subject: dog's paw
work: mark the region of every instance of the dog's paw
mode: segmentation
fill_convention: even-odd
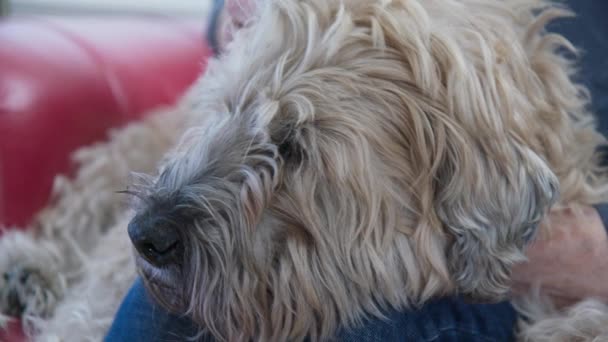
[[[17,266],[10,269],[2,274],[0,290],[0,311],[9,316],[18,317],[28,315],[39,317],[45,317],[49,315],[57,302],[59,295],[50,282],[41,272],[35,269]]]

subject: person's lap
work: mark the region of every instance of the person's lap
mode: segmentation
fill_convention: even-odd
[[[385,314],[387,319],[368,319],[360,326],[340,332],[336,340],[347,342],[435,341],[509,341],[513,339],[514,324],[516,323],[516,313],[510,304],[506,302],[495,304],[468,304],[458,298],[445,298],[430,302],[420,308],[403,311],[387,310]],[[188,318],[171,315],[153,303],[147,296],[141,280],[137,280],[120,307],[106,340],[110,342],[121,341],[147,341],[184,341],[197,334],[198,329]],[[213,341],[209,336],[202,336],[196,341]]]
[[[513,339],[514,325],[517,319],[515,311],[509,303],[505,302],[494,304],[468,304],[458,298],[444,298],[428,303],[420,308],[398,312],[393,310],[386,313],[388,320],[370,319],[361,326],[340,332],[338,341],[463,341],[507,341]],[[604,57],[608,50],[608,23],[604,22],[601,14],[608,12],[608,3],[590,0],[578,1],[573,0],[568,3],[578,15],[577,19],[563,20],[553,25],[551,29],[563,34],[583,50],[582,67],[579,80],[590,89],[593,97],[592,109],[598,116],[599,128],[604,134],[608,133],[608,60]],[[147,297],[141,281],[137,281],[125,299],[105,341],[181,341],[196,334],[197,329],[188,319],[168,314],[151,302]],[[606,223],[608,218],[608,206],[599,206],[598,210]],[[212,340],[206,336],[202,340]]]
[[[105,340],[109,342],[122,341],[142,342],[165,341],[183,341],[197,334],[197,328],[190,320],[184,317],[179,317],[168,313],[158,306],[147,296],[146,291],[141,279],[138,279],[133,286],[123,301],[112,326]]]
[[[352,342],[432,341],[469,341],[473,342],[490,341],[512,341],[514,337],[514,330],[517,319],[517,315],[510,303],[504,302],[493,304],[471,304],[460,298],[454,297],[433,300],[418,308],[412,308],[408,310],[389,310],[386,314],[386,319],[370,318],[360,326],[355,328],[341,331],[338,335],[337,341]]]

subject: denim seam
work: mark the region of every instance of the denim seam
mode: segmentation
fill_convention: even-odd
[[[438,334],[429,339],[427,339],[427,342],[430,342],[437,341],[445,332],[454,331],[458,332],[481,338],[485,341],[491,342],[494,341],[494,340],[486,336],[474,331],[464,329],[457,327],[444,327],[446,328],[442,328],[438,329]]]

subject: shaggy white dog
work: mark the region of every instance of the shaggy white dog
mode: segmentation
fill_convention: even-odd
[[[559,50],[575,50],[563,37],[543,31],[546,23],[569,12],[540,0],[273,0],[260,7],[249,27],[239,32],[223,57],[210,63],[207,73],[185,98],[179,110],[159,114],[114,134],[109,142],[77,153],[82,169],[74,180],[58,179],[55,202],[38,216],[37,226],[27,232],[9,232],[0,240],[0,271],[6,275],[1,286],[0,307],[4,312],[22,314],[28,332],[39,340],[99,340],[107,328],[122,296],[134,278],[136,264],[151,293],[166,308],[187,314],[206,331],[225,341],[329,339],[339,327],[357,325],[365,315],[377,315],[386,305],[401,308],[438,296],[460,294],[479,300],[499,300],[509,293],[510,266],[525,259],[522,251],[559,195],[559,206],[587,205],[607,200],[607,183],[598,166],[596,148],[604,142],[586,109],[586,90],[571,81],[572,64]],[[607,306],[591,300],[557,316],[539,309],[538,301],[524,300],[520,307],[532,317],[532,324],[521,323],[521,340],[605,339],[608,331]],[[138,177],[128,191],[137,198],[133,214],[122,207],[115,191],[126,187],[129,171],[154,175]],[[137,251],[133,261],[126,232],[129,220],[129,232]]]

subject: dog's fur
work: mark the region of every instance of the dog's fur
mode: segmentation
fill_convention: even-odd
[[[74,156],[80,168],[72,181],[58,176],[54,189],[55,198],[50,206],[39,214],[34,225],[24,232],[12,229],[5,232],[0,241],[0,273],[7,276],[0,278],[0,313],[21,313],[24,327],[27,333],[40,341],[67,341],[100,340],[110,324],[121,299],[133,281],[136,274],[126,227],[129,216],[124,209],[124,201],[115,191],[125,187],[131,171],[152,172],[162,157],[175,142],[183,128],[183,116],[179,110],[163,110],[110,135],[110,141],[81,149]],[[0,327],[9,320],[9,316],[0,314]]]
[[[136,197],[133,222],[154,221],[173,226],[182,235],[186,254],[179,265],[157,269],[136,255],[136,263],[152,295],[169,310],[187,314],[206,331],[225,341],[327,339],[339,328],[357,325],[365,315],[379,315],[388,306],[400,308],[421,304],[435,296],[461,294],[476,300],[495,301],[508,295],[511,265],[525,260],[523,250],[560,194],[558,206],[586,205],[608,200],[606,182],[598,163],[597,147],[605,143],[586,108],[589,99],[584,88],[572,82],[573,66],[565,54],[576,51],[563,37],[543,31],[547,22],[570,13],[541,0],[488,1],[484,0],[273,0],[260,6],[249,27],[239,32],[223,57],[212,61],[207,72],[184,100],[188,114],[164,115],[150,119],[175,122],[167,140],[156,144],[158,134],[144,122],[117,134],[111,142],[90,153],[104,162],[90,161],[57,203],[40,216],[42,236],[34,242],[30,233],[8,233],[1,242],[0,270],[36,275],[38,305],[26,305],[25,315],[49,314],[57,299],[65,297],[50,321],[37,322],[31,330],[41,336],[73,336],[74,330],[99,337],[116,307],[118,299],[133,278],[125,248],[102,242],[96,258],[76,251],[91,249],[104,234],[124,242],[124,223],[104,232],[124,215],[107,192],[116,189],[129,170],[148,172],[185,128],[189,128],[152,177],[143,176],[127,191]],[[577,334],[560,321],[569,319],[588,339],[606,335],[608,320],[605,306],[594,302],[578,308],[594,318],[578,325],[574,316],[561,316],[522,326],[521,340],[568,339]],[[90,313],[68,332],[70,308],[79,305]],[[114,289],[102,306],[88,296],[110,283]],[[120,144],[138,135],[141,149]],[[69,253],[60,254],[57,241],[68,247]],[[70,278],[69,271],[84,268],[84,272]],[[116,264],[106,261],[115,254]]]

